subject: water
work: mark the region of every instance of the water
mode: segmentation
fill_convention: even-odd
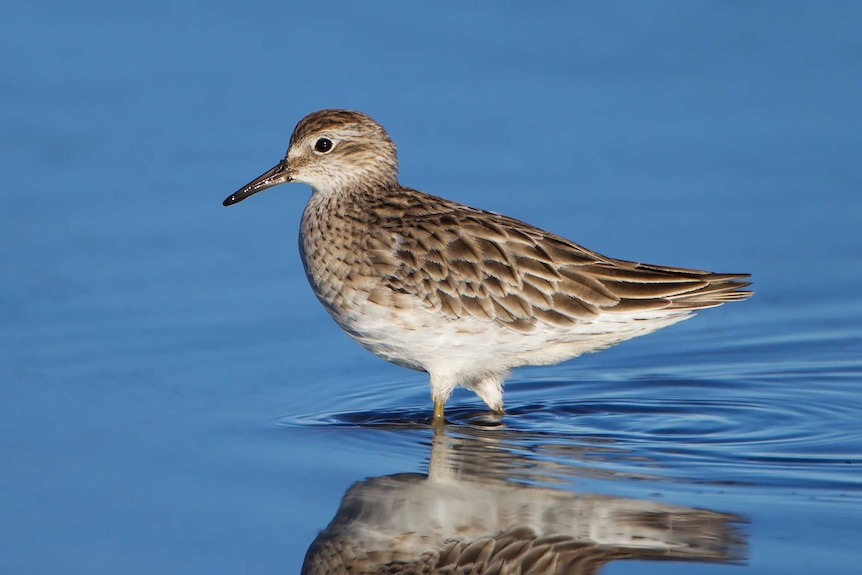
[[[239,573],[315,572],[327,548],[421,556],[457,534],[479,540],[513,528],[520,537],[564,534],[581,560],[605,573],[857,573],[862,522],[862,300],[862,170],[858,161],[862,92],[862,10],[849,3],[598,5],[537,7],[498,4],[288,6],[283,3],[126,4],[4,4],[0,161],[6,181],[0,228],[3,279],[0,289],[0,573]],[[295,122],[310,110],[332,106],[365,110],[386,125],[399,146],[404,184],[530,221],[608,255],[657,263],[753,274],[757,295],[656,333],[558,366],[517,370],[506,387],[507,417],[495,421],[471,393],[455,393],[446,410],[453,423],[436,436],[426,423],[431,408],[425,376],[378,361],[342,334],[312,297],[294,247],[299,215],[309,190],[300,185],[276,188],[228,210],[220,200],[279,159]]]

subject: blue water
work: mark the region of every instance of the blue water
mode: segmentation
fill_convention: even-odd
[[[598,546],[603,573],[858,573],[862,555],[862,162],[862,8],[854,3],[605,2],[588,4],[460,3],[217,3],[6,3],[0,10],[0,164],[5,182],[0,223],[0,573],[299,573],[313,570],[322,541],[352,541],[354,554],[405,543],[408,530],[438,550],[462,519],[477,524],[461,535],[479,538],[524,525]],[[387,364],[364,351],[338,329],[308,290],[295,245],[298,219],[309,192],[303,185],[282,186],[227,210],[220,201],[281,158],[296,120],[324,106],[365,110],[386,126],[399,147],[402,183],[531,222],[613,257],[753,275],[754,298],[703,312],[688,322],[561,365],[517,370],[506,388],[507,417],[495,422],[472,393],[455,393],[448,406],[452,424],[436,437],[426,422],[431,410],[426,376]]]

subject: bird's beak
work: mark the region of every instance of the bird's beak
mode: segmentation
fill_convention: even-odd
[[[293,181],[292,172],[289,168],[286,159],[274,167],[247,184],[224,200],[223,205],[228,206],[239,202],[256,193],[280,184]]]

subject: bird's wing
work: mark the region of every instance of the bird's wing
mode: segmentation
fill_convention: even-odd
[[[540,324],[568,327],[606,312],[623,313],[666,309],[691,310],[716,306],[728,301],[747,298],[751,292],[738,291],[749,283],[741,280],[748,274],[716,274],[706,271],[649,265],[609,258],[518,220],[428,196],[435,201],[421,207],[404,208],[385,220],[366,239],[365,248],[372,265],[383,281],[371,295],[372,300],[391,304],[394,294],[413,296],[435,311],[453,318],[468,316],[481,320],[497,322],[517,331],[530,333]]]

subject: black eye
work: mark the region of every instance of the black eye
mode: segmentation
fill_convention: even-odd
[[[330,139],[326,138],[321,138],[316,141],[314,148],[317,152],[324,153],[331,151],[333,147],[333,143]]]

